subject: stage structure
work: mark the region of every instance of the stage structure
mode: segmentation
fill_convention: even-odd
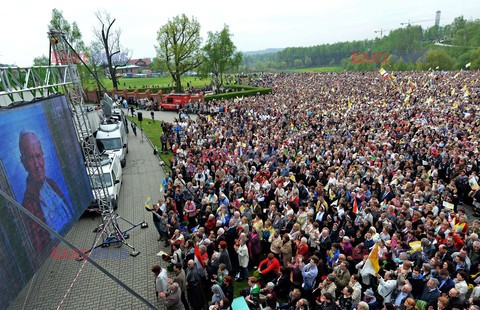
[[[88,169],[98,175],[102,176],[102,157],[98,150],[87,116],[87,111],[84,102],[85,95],[81,83],[76,64],[69,63],[67,59],[72,59],[72,55],[79,59],[86,65],[66,39],[61,31],[51,30],[48,35],[50,42],[50,50],[49,55],[63,55],[64,64],[61,59],[56,59],[56,65],[29,67],[0,67],[0,108],[11,108],[54,95],[64,94],[66,97],[78,140]],[[136,256],[140,253],[125,240],[129,237],[127,232],[144,223],[134,224],[129,222],[117,215],[114,211],[104,180],[100,177],[95,179],[95,182],[101,181],[101,187],[92,186],[102,219],[102,222],[97,229],[97,236],[101,234],[101,245],[93,244],[91,251],[99,246],[109,246],[110,244],[125,245],[131,249],[130,256]],[[0,195],[22,212],[41,226],[73,249],[79,250],[59,234],[28,211],[0,188]],[[157,309],[152,304],[130,288],[80,251],[78,251],[81,258],[86,259],[150,308]],[[121,232],[118,223],[119,218],[130,224],[131,228]],[[90,184],[94,184],[92,179],[90,175]],[[107,97],[106,102],[111,100]],[[97,77],[90,71],[95,78]]]

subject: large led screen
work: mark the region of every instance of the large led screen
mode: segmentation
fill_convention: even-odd
[[[64,236],[79,218],[93,198],[82,155],[73,124],[71,114],[64,96],[59,96],[11,109],[0,110],[0,188],[58,233]],[[49,255],[52,247],[58,244],[58,240],[50,233],[18,210],[0,195],[0,308],[9,304],[33,275]]]

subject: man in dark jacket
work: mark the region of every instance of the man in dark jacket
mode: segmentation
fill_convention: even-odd
[[[439,272],[439,277],[438,275],[437,279],[439,282],[439,286],[438,288],[441,292],[442,293],[448,294],[451,288],[455,287],[455,284],[451,278],[450,278],[448,270],[442,269]]]
[[[205,299],[200,275],[198,273],[197,268],[193,260],[189,260],[187,264],[188,265],[186,279],[187,283],[187,287],[188,297],[190,304],[194,310],[204,309]]]
[[[436,308],[437,302],[437,300],[441,295],[439,288],[438,290],[439,282],[436,278],[431,278],[427,283],[427,285],[424,290],[420,298],[420,300],[427,302],[427,308],[430,306]]]
[[[232,272],[232,266],[228,251],[226,248],[227,248],[227,242],[225,241],[220,241],[219,245],[220,255],[219,260],[219,264],[223,263],[224,264],[226,265],[226,269],[228,270],[229,274]]]
[[[334,298],[331,293],[327,292],[324,292],[320,297],[320,303],[317,299],[317,304],[319,305],[319,309],[326,310],[334,310],[336,309],[336,305],[334,301]]]

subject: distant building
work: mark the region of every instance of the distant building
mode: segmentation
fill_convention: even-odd
[[[149,70],[149,67],[151,63],[152,62],[150,58],[142,58],[140,59],[132,59],[128,61],[129,65],[132,65],[139,66],[141,71],[145,70]]]
[[[141,68],[140,66],[136,65],[129,65],[131,64],[124,66],[120,66],[116,68],[116,73],[118,74],[122,74],[122,75],[127,73],[136,74],[140,72]]]

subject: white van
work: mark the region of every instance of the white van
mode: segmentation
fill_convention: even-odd
[[[122,167],[125,167],[126,163],[126,155],[128,152],[128,143],[127,134],[124,123],[121,121],[111,121],[106,122],[102,123],[99,127],[95,137],[97,142],[98,147],[101,153],[104,151],[108,154],[115,154],[119,157]]]
[[[113,208],[116,209],[118,206],[118,199],[122,183],[123,175],[121,165],[119,158],[116,154],[110,154],[108,155],[104,156],[101,162],[101,168],[103,175],[102,174],[103,181],[107,189]],[[87,160],[87,172],[92,182],[91,186],[95,201],[89,206],[90,210],[98,208],[98,198],[95,193],[94,189],[101,188],[101,182],[100,177],[97,173],[97,169],[88,164]],[[103,191],[101,191],[102,195],[103,197]]]

